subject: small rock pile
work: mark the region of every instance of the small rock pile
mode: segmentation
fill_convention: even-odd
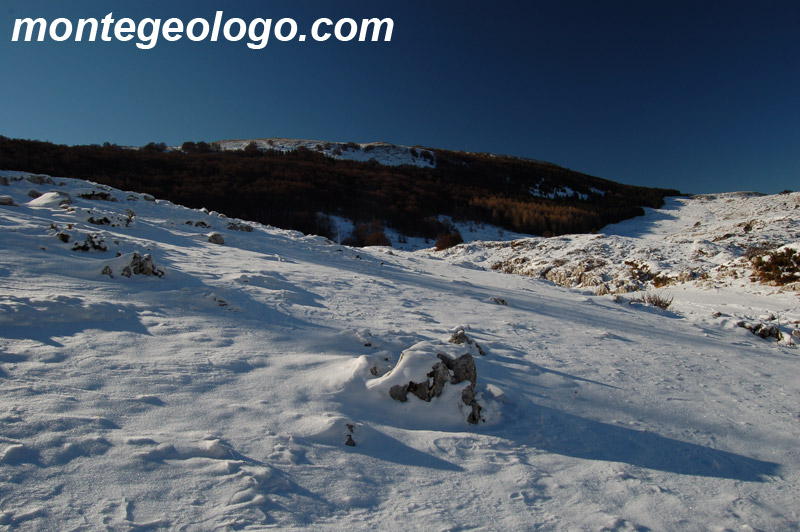
[[[448,342],[421,342],[403,352],[396,366],[381,379],[385,384],[384,390],[388,389],[389,396],[396,401],[405,402],[409,401],[409,394],[427,402],[442,396],[448,385],[463,385],[459,398],[461,403],[470,409],[465,420],[472,424],[477,424],[481,419],[482,407],[476,398],[477,370],[473,354],[485,355],[483,349],[471,338],[466,333],[462,326],[454,330]]]
[[[133,252],[130,262],[121,266],[119,274],[129,279],[132,275],[153,276],[160,278],[165,275],[165,271],[154,263],[152,256],[149,254],[142,255],[138,252]],[[110,265],[106,265],[101,272],[102,274],[114,278],[114,273]]]
[[[744,328],[763,339],[768,339],[773,338],[779,342],[784,336],[777,325],[758,322],[759,323],[751,323],[743,321],[738,321],[737,326]]]

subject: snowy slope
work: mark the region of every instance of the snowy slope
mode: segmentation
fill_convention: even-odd
[[[269,528],[335,530],[800,530],[800,439],[798,349],[760,339],[745,330],[683,312],[673,313],[593,296],[528,276],[498,274],[474,255],[343,248],[325,240],[227,218],[80,181],[2,172],[0,191],[0,524],[15,530],[256,530]],[[442,394],[426,402],[410,395],[405,403],[390,398],[389,390],[438,361],[469,353],[474,360],[482,422],[469,424],[462,394],[468,382],[446,383]],[[753,311],[765,303],[797,313],[797,294],[750,291],[722,284],[715,288],[679,286],[685,305],[702,305],[710,294],[719,311]],[[617,230],[618,236],[656,232],[661,214],[656,212]],[[459,325],[477,345],[449,342]],[[680,208],[662,211],[681,219]],[[224,244],[208,241],[217,232]]]
[[[686,314],[698,313],[724,327],[732,327],[743,320],[780,323],[786,345],[800,340],[790,335],[800,321],[797,300],[792,294],[800,290],[798,282],[778,288],[752,281],[752,265],[746,254],[753,249],[780,249],[788,246],[800,250],[800,193],[782,194],[765,196],[752,193],[729,193],[688,198],[669,198],[663,209],[648,209],[645,217],[627,221],[607,227],[599,234],[573,235],[551,238],[530,237],[509,242],[472,242],[440,253],[450,262],[545,279],[556,284],[595,294],[626,294],[643,290],[673,297],[675,306]],[[737,300],[749,303],[736,304],[731,301],[731,295]]]

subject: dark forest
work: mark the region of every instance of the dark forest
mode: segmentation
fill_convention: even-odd
[[[445,214],[454,220],[491,223],[513,231],[544,236],[596,231],[608,224],[643,214],[642,207],[661,207],[666,196],[678,195],[679,191],[626,185],[569,170],[549,163],[512,157],[428,149],[436,158],[436,168],[419,168],[411,165],[392,167],[373,162],[342,161],[304,147],[290,152],[257,149],[252,145],[242,151],[217,151],[214,144],[186,142],[180,150],[167,150],[163,144],[152,143],[138,150],[111,145],[69,146],[37,141],[0,137],[0,168],[89,180],[127,191],[141,192],[193,208],[205,207],[234,217],[332,238],[332,228],[326,215],[339,215],[359,222],[361,234],[352,234],[347,243],[358,245],[383,244],[382,227],[390,227],[405,235],[434,239],[453,230],[438,218]],[[585,196],[550,199],[531,194],[533,188],[542,196],[565,186]]]

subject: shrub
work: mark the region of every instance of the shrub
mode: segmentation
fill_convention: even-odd
[[[652,306],[660,308],[663,310],[667,310],[671,305],[673,301],[673,297],[668,297],[661,294],[654,294],[650,293],[645,296],[645,301]]]
[[[794,282],[800,281],[800,255],[792,248],[785,248],[781,251],[773,251],[766,255],[756,256],[751,259],[754,271],[753,279],[765,283],[769,283],[779,285],[783,285]]]
[[[336,238],[337,232],[336,224],[335,223],[331,216],[321,213],[317,213],[315,217],[315,223],[316,225],[314,233],[327,238],[332,241]]]
[[[243,150],[245,154],[250,155],[261,155],[261,149],[255,141],[252,141],[247,144]]]
[[[629,266],[630,270],[630,274],[633,279],[642,282],[646,282],[652,280],[655,276],[651,273],[647,264],[639,264],[633,261],[624,261],[625,265]]]
[[[424,150],[420,152],[420,157],[427,160],[430,164],[434,164],[435,162],[435,158],[433,154],[429,151]]]
[[[653,279],[653,285],[657,288],[661,288],[669,285],[671,281],[669,277],[663,274],[657,274]]]
[[[663,294],[648,293],[641,296],[630,299],[630,303],[638,303],[647,304],[661,309],[666,310],[670,307],[673,301],[673,297],[668,297]]]
[[[200,140],[197,144],[197,149],[198,153],[209,153],[213,152],[218,151],[218,145],[214,144],[210,144]]]
[[[195,142],[188,141],[183,143],[181,147],[181,151],[188,154],[209,153],[215,151],[215,147],[208,143],[203,141]]]
[[[141,148],[142,150],[148,152],[162,152],[166,151],[167,147],[164,142],[150,142]]]
[[[384,231],[384,227],[379,221],[373,221],[369,223],[361,223],[356,225],[351,236],[345,239],[342,243],[346,245],[358,247],[375,246],[391,246],[391,242],[386,235]]]
[[[777,247],[779,246],[774,243],[767,242],[762,244],[758,245],[751,246],[746,249],[743,256],[752,262],[755,258],[760,257],[766,254]]]
[[[363,245],[366,247],[371,246],[386,246],[391,247],[391,242],[383,231],[378,231],[370,234],[365,240]]]
[[[438,252],[455,246],[459,244],[463,243],[463,238],[457,230],[450,233],[440,235],[437,240],[435,244],[435,248]]]

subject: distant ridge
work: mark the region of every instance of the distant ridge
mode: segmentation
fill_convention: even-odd
[[[373,161],[386,166],[398,166],[407,164],[423,168],[436,166],[433,150],[419,146],[412,147],[392,144],[384,142],[361,143],[279,138],[266,138],[264,139],[224,140],[211,143],[223,151],[232,151],[243,150],[252,143],[262,151],[275,150],[286,152],[301,149],[309,149],[335,159],[365,162]]]
[[[33,171],[50,175],[85,179],[122,189],[145,193],[192,207],[205,207],[232,216],[337,239],[330,217],[351,219],[355,228],[347,243],[355,245],[392,245],[385,233],[387,228],[403,236],[433,239],[455,232],[454,221],[488,224],[519,233],[547,236],[595,231],[608,224],[643,214],[642,207],[661,207],[665,197],[680,194],[675,190],[630,186],[570,170],[550,163],[516,157],[374,143],[365,144],[287,139],[265,139],[187,142],[176,148],[153,142],[139,149],[126,149],[113,145],[72,146],[0,137],[0,169]]]

